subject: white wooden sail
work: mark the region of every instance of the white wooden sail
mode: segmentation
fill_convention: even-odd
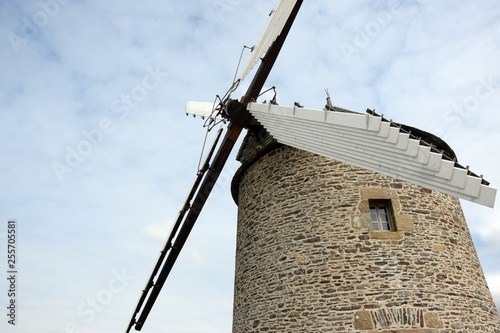
[[[214,112],[214,103],[206,102],[195,102],[191,101],[186,103],[185,109],[186,115],[190,114],[194,116],[199,116],[205,118],[213,118]],[[218,115],[214,118],[218,120],[220,120],[224,119],[220,116]]]
[[[287,21],[297,1],[298,0],[279,0],[270,15],[270,17],[261,35],[253,49],[250,56],[242,70],[238,80],[242,81],[247,76],[267,51],[272,44],[281,33],[283,28]]]
[[[433,152],[429,146],[421,145],[419,140],[414,139],[378,116],[352,113],[279,106],[270,104],[250,103],[247,109],[278,142],[399,179],[490,207],[494,206],[496,189],[484,184],[481,178],[470,175],[466,169],[455,166],[455,162],[444,158],[442,154]]]

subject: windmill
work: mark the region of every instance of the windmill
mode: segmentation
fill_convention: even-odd
[[[164,284],[232,150],[243,128],[249,130],[249,138],[243,146],[248,146],[250,140],[259,143],[267,140],[267,147],[291,147],[361,169],[413,184],[418,187],[493,207],[496,193],[486,180],[457,163],[454,153],[443,141],[429,133],[388,120],[369,109],[365,115],[331,106],[330,98],[324,110],[307,109],[297,104],[291,107],[277,105],[275,98],[269,103],[257,103],[258,99],[303,1],[299,0],[279,0],[272,11],[268,22],[238,78],[234,80],[229,92],[216,103],[187,102],[186,113],[206,118],[210,126],[220,120],[228,122],[226,133],[218,132],[216,139],[209,151],[185,200],[152,273],[144,289],[128,326],[127,333],[133,328],[141,330]],[[387,328],[391,326],[382,320],[377,321],[378,312],[355,311],[360,308],[354,307],[348,311],[354,313],[353,326],[359,329]],[[427,327],[439,327],[441,319],[434,313],[425,313],[405,308],[404,318],[415,317],[415,323]],[[259,61],[261,62],[244,96],[237,100],[231,99],[231,95]],[[404,223],[411,219],[404,215],[396,237],[405,237],[412,227]],[[251,320],[254,328],[262,324],[260,319]],[[402,209],[391,207],[392,214],[398,215]],[[368,215],[373,214],[371,203],[367,201]],[[382,216],[374,205],[376,217]],[[380,221],[378,228],[385,228],[384,223]],[[356,221],[366,218],[362,213]],[[397,286],[405,281],[395,280]],[[298,235],[297,239],[301,240],[307,237]],[[376,200],[391,198],[391,193],[386,197]],[[308,243],[317,241],[313,238]]]

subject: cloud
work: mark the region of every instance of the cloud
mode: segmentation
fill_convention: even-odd
[[[500,300],[500,273],[492,273],[486,275],[486,278],[488,282],[488,286],[491,292],[493,298],[495,302],[498,311],[499,310]]]
[[[170,219],[162,221],[151,224],[146,225],[143,229],[143,233],[147,236],[165,241],[169,236],[172,229],[174,223],[174,219]]]
[[[184,106],[187,101],[211,101],[229,88],[243,45],[253,46],[262,29],[275,2],[227,0],[204,2],[194,0],[160,4],[156,1],[94,1],[35,0],[0,3],[0,76],[0,156],[0,220],[14,217],[20,221],[23,318],[18,332],[63,332],[68,322],[76,322],[83,332],[123,330],[195,175],[205,131],[201,120],[185,117]],[[500,69],[496,62],[500,51],[498,7],[493,0],[478,4],[470,1],[376,3],[365,0],[328,2],[313,0],[305,2],[266,85],[277,87],[279,104],[292,105],[296,100],[308,107],[322,108],[325,102],[324,88],[329,88],[335,105],[363,112],[368,106],[394,120],[442,134],[457,152],[459,159],[494,184],[499,184],[497,151],[500,88],[471,108],[478,90],[484,98],[487,87],[478,88],[483,79],[500,82]],[[230,330],[237,212],[228,189],[237,164],[232,156],[188,241],[158,311],[150,327],[164,329],[166,308],[174,314],[167,320],[178,332]],[[498,248],[494,238],[500,216],[498,212],[463,204],[491,288],[496,296]],[[113,271],[123,267],[137,278],[90,323],[76,313],[77,306],[107,287]],[[66,165],[69,152],[75,150],[79,157],[60,182],[53,168],[54,161]],[[148,89],[154,82],[146,77],[159,66],[165,69],[165,76],[154,89]],[[350,61],[341,50],[342,42],[356,47]],[[458,113],[453,105],[468,103],[470,108]],[[101,121],[110,120],[113,129],[105,132]],[[19,36],[13,45],[11,34]]]
[[[490,247],[493,247],[500,250],[500,245],[498,242],[498,237],[497,237],[500,233],[500,212],[497,210],[493,211],[487,210],[482,210],[478,212],[474,211],[470,204],[466,203],[464,207],[465,212],[468,217],[468,221],[469,227],[471,231],[475,236],[479,237],[480,241],[486,244]]]

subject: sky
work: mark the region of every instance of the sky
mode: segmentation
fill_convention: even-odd
[[[7,274],[7,221],[17,221],[17,299],[16,326],[9,325],[6,314],[1,313],[0,332],[124,332],[137,302],[179,209],[195,176],[206,132],[201,119],[185,116],[184,108],[187,101],[211,102],[230,88],[243,46],[254,46],[276,1],[272,0],[152,1],[43,0],[0,1],[0,251],[0,277]],[[500,186],[500,158],[497,147],[500,140],[500,6],[497,0],[398,1],[344,0],[330,1],[306,0],[265,87],[276,86],[280,105],[292,105],[295,101],[309,108],[323,109],[328,88],[335,106],[361,112],[369,108],[394,120],[441,136],[455,151],[460,163],[483,175],[495,187]],[[231,327],[237,208],[230,195],[230,181],[239,164],[232,154],[142,332],[229,332]],[[500,203],[492,209],[462,201],[475,246],[496,304],[500,308]],[[6,313],[8,282],[0,278],[0,307]]]

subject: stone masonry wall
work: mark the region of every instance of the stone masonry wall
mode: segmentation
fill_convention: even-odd
[[[414,185],[286,146],[275,150],[262,157],[244,172],[239,183],[238,205],[239,209],[236,264],[233,332],[500,332],[500,319],[485,281],[458,199]],[[391,200],[397,230],[393,232],[376,232],[371,230],[368,202],[371,198]]]

